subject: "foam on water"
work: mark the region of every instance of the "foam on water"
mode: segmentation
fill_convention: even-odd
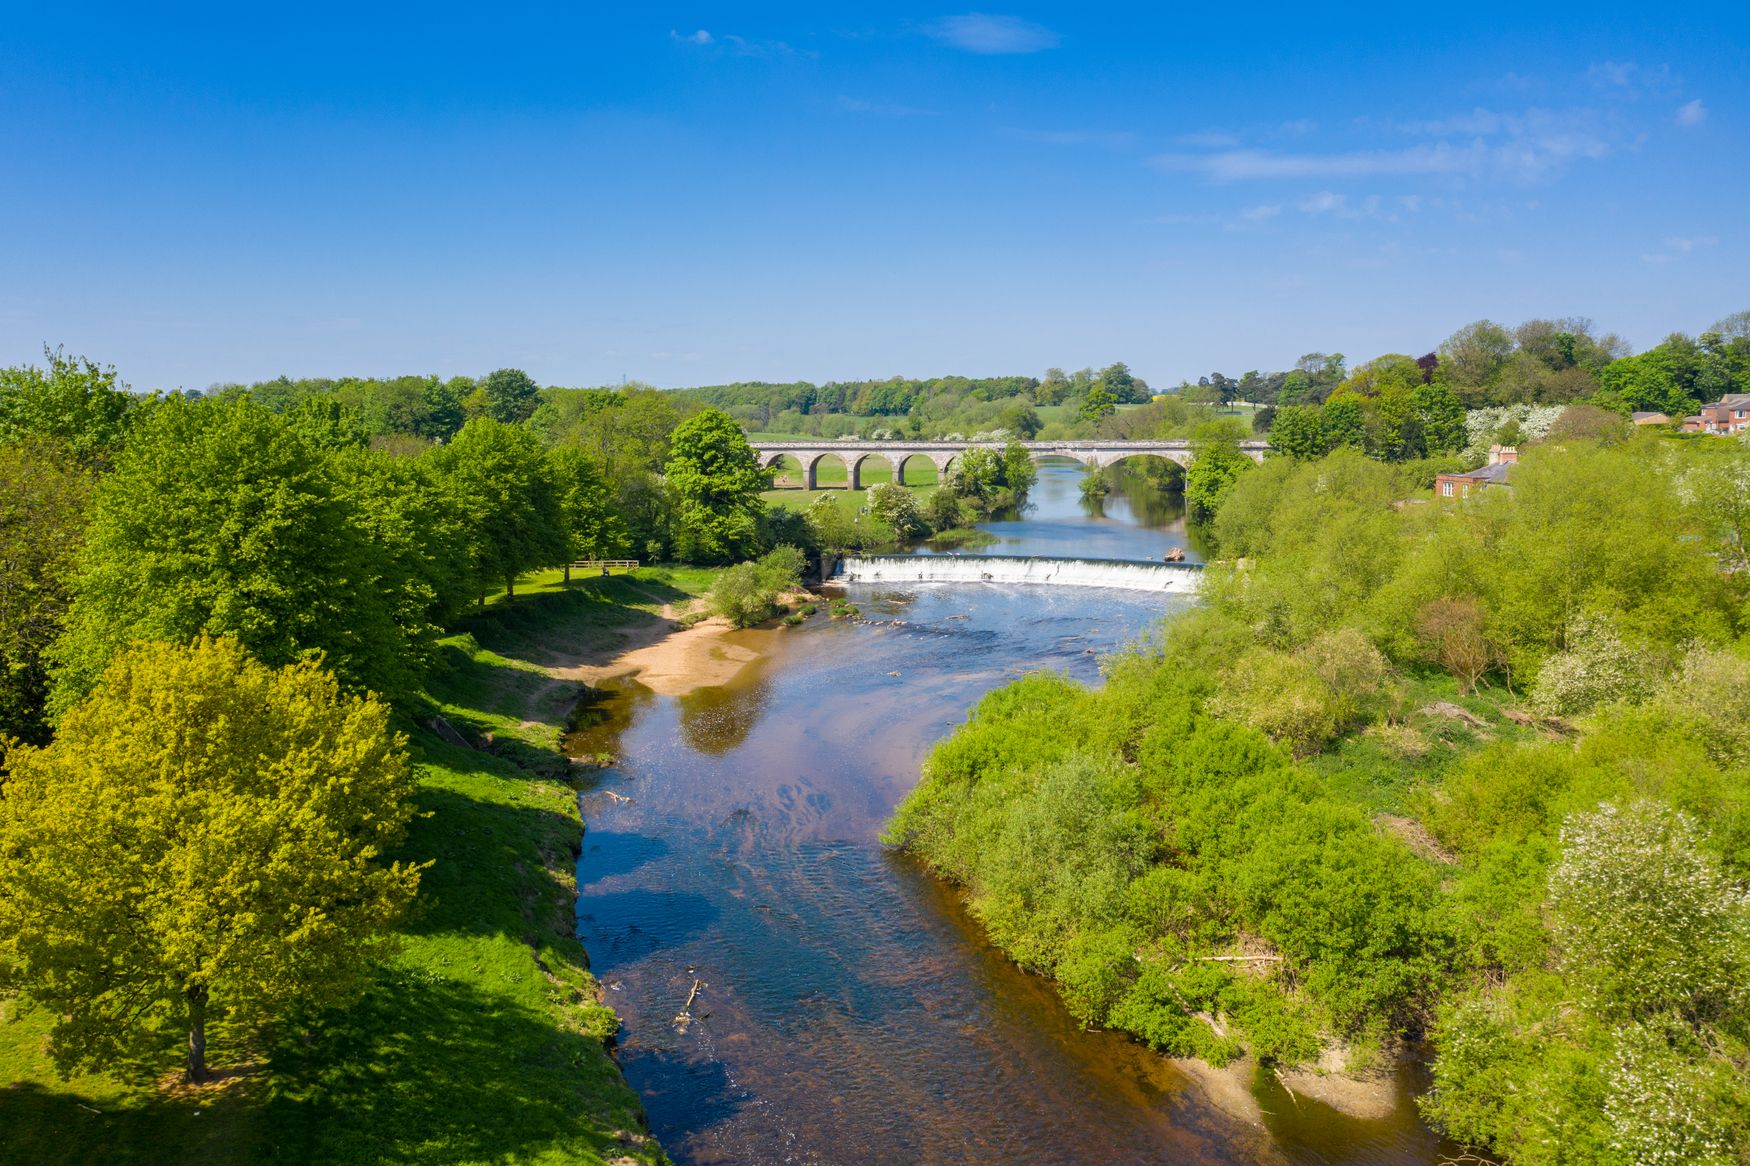
[[[833,578],[834,583],[901,583],[908,582],[1053,584],[1186,594],[1195,593],[1202,573],[1199,565],[1179,563],[1156,563],[1114,559],[935,555],[931,556],[897,555],[844,558]]]

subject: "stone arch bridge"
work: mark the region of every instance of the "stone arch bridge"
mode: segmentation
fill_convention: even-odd
[[[862,489],[862,466],[873,456],[892,466],[893,480],[903,482],[906,464],[918,457],[933,464],[939,476],[945,475],[956,459],[973,447],[1001,449],[1008,443],[997,441],[797,441],[765,441],[752,444],[762,467],[774,467],[786,456],[796,459],[801,466],[807,489],[817,489],[817,468],[826,456],[838,457],[847,469],[847,489]],[[1124,441],[1080,441],[1036,441],[1019,443],[1037,460],[1047,457],[1067,457],[1096,470],[1136,456],[1160,457],[1186,467],[1194,454],[1191,442],[1180,440]],[[1269,445],[1262,441],[1241,442],[1242,452],[1261,462]]]

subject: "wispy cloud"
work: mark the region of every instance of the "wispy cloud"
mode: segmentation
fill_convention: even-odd
[[[767,59],[792,56],[816,57],[817,53],[807,50],[799,50],[782,40],[757,40],[733,34],[714,35],[706,29],[699,29],[691,33],[684,33],[671,29],[670,36],[673,41],[682,44],[703,47],[715,46],[719,51],[726,50],[734,55]]]
[[[1296,151],[1242,147],[1199,153],[1171,153],[1156,157],[1155,164],[1164,170],[1200,173],[1216,181],[1366,178],[1381,176],[1449,176],[1498,179],[1529,183],[1553,178],[1576,160],[1604,158],[1622,143],[1623,132],[1593,110],[1558,111],[1534,109],[1508,113],[1478,108],[1443,118],[1396,123],[1356,122],[1359,129],[1435,140],[1400,146],[1328,151]]]
[[[1235,147],[1240,146],[1240,139],[1232,134],[1218,131],[1201,131],[1180,136],[1177,140],[1178,144],[1190,147],[1216,149]]]
[[[1708,111],[1702,100],[1697,98],[1686,103],[1678,108],[1675,118],[1676,124],[1682,127],[1691,127],[1700,125],[1705,121],[1708,115]]]
[[[1166,154],[1155,157],[1154,164],[1164,170],[1200,173],[1221,182],[1267,179],[1363,177],[1385,175],[1463,174],[1479,172],[1486,162],[1485,151],[1478,145],[1458,149],[1444,143],[1403,149],[1323,153],[1294,153],[1242,148],[1209,154]]]
[[[1239,215],[1240,220],[1249,223],[1255,223],[1264,222],[1274,218],[1281,214],[1283,209],[1280,205],[1268,204],[1255,206],[1241,211]]]
[[[1585,77],[1597,88],[1636,98],[1643,94],[1669,91],[1677,81],[1668,65],[1644,66],[1636,62],[1605,61],[1590,66]]]
[[[1681,237],[1669,237],[1664,239],[1664,251],[1641,254],[1642,261],[1650,264],[1661,265],[1676,261],[1700,249],[1708,248],[1719,244],[1718,236],[1704,235]]]
[[[1137,139],[1136,134],[1126,131],[1084,130],[1053,130],[1049,131],[1009,128],[1002,131],[1006,135],[1020,140],[1050,145],[1077,146],[1095,146],[1111,149],[1124,149],[1134,144]]]
[[[968,52],[990,55],[1035,53],[1057,47],[1061,40],[1055,32],[1043,26],[1011,16],[975,13],[947,17],[925,27],[924,31],[933,38]]]
[[[939,116],[939,111],[895,103],[872,101],[840,95],[835,103],[842,111],[889,117],[932,117]]]

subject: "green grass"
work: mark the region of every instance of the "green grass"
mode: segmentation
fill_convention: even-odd
[[[540,664],[546,651],[588,648],[707,588],[714,571],[676,568],[559,585],[557,571],[521,581],[516,599],[494,601],[441,643],[441,663],[430,682],[431,707],[486,750],[450,746],[422,726],[412,733],[420,810],[402,857],[435,863],[424,875],[419,905],[358,1003],[343,1009],[291,1014],[258,1034],[216,1028],[210,1054],[224,1084],[195,1092],[99,1075],[56,1079],[44,1049],[47,1018],[14,1000],[1,1000],[0,1041],[0,1159],[7,1164],[315,1163],[520,1164],[555,1166],[664,1162],[660,1149],[643,1133],[641,1107],[606,1050],[618,1022],[600,1003],[574,923],[574,861],[583,837],[576,795],[558,746],[563,716],[579,686],[552,678]]]
[[[769,503],[795,510],[806,510],[819,498],[826,497],[834,499],[839,505],[853,509],[861,509],[866,496],[860,491],[849,491],[841,487],[811,490],[792,488],[781,488],[763,492],[761,498]],[[937,487],[933,483],[924,485],[908,485],[922,505]]]

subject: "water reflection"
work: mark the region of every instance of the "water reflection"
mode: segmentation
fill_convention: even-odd
[[[702,753],[714,755],[727,753],[741,746],[766,710],[771,698],[771,684],[763,675],[756,675],[750,682],[704,688],[678,698],[680,731],[687,746]],[[763,673],[762,660],[748,665],[747,671]]]

